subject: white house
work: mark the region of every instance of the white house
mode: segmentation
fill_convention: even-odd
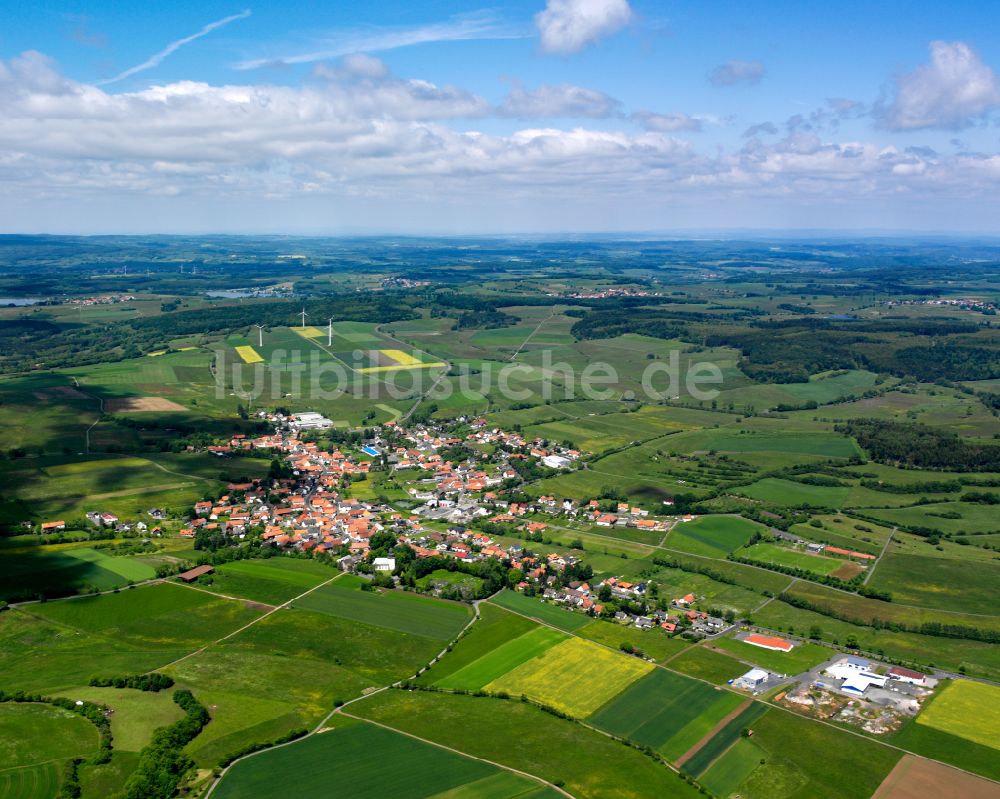
[[[389,557],[379,557],[374,559],[373,564],[375,571],[380,572],[391,572],[395,570],[396,566],[396,562],[395,558]]]
[[[888,670],[888,677],[893,680],[914,685],[923,686],[926,682],[926,676],[922,673],[896,666]]]

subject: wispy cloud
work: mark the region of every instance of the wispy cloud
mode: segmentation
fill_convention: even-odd
[[[145,61],[122,72],[114,77],[98,82],[97,85],[105,85],[117,82],[142,72],[156,67],[166,58],[182,47],[210,33],[235,21],[249,17],[251,13],[250,9],[207,24],[201,28],[198,32],[170,43],[160,51],[150,57]]]
[[[447,21],[412,27],[361,29],[346,32],[327,38],[319,48],[307,52],[276,57],[247,59],[235,65],[237,69],[248,70],[276,64],[287,65],[318,62],[357,53],[383,52],[413,45],[436,42],[474,40],[527,38],[531,33],[501,23],[493,16],[484,12],[454,16]]]

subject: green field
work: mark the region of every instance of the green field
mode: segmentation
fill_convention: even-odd
[[[812,554],[783,545],[762,542],[738,551],[739,556],[766,563],[792,567],[822,575],[829,575],[844,566],[847,561],[830,557]]]
[[[749,541],[754,532],[763,532],[763,528],[758,524],[736,516],[703,516],[690,522],[678,522],[667,537],[664,546],[698,555],[723,558],[730,553],[743,546]]]
[[[970,613],[997,615],[996,592],[1000,579],[1000,564],[941,558],[891,552],[879,563],[869,583],[873,587],[888,591],[893,595],[893,602]]]
[[[480,617],[459,639],[443,659],[421,675],[418,681],[423,684],[430,684],[443,679],[467,666],[480,658],[489,654],[497,648],[536,628],[536,623],[489,603],[482,603],[479,608]]]
[[[935,529],[946,534],[1000,533],[1000,523],[997,519],[995,506],[964,502],[938,502],[900,508],[873,508],[866,511],[866,515],[874,517],[890,525],[908,526]]]
[[[700,776],[725,752],[740,738],[744,730],[753,730],[756,721],[768,713],[769,709],[766,704],[759,702],[750,702],[734,717],[730,720],[709,740],[686,761],[683,767],[684,771],[696,776]]]
[[[64,600],[34,605],[0,614],[0,662],[6,689],[42,690],[56,694],[58,690],[86,684],[92,676],[104,676],[153,670],[235,630],[259,616],[260,612],[241,603],[217,598],[205,593],[170,584],[158,584],[101,596]]]
[[[597,726],[655,749],[671,760],[677,760],[709,733],[716,724],[745,700],[738,695],[663,669],[655,669],[602,707],[588,719]]]
[[[647,799],[652,796],[668,799],[694,799],[699,793],[667,769],[636,750],[621,744],[597,732],[555,717],[525,703],[478,697],[427,693],[419,691],[387,691],[353,704],[350,709],[352,713],[501,764],[514,767],[563,786],[576,799]]]
[[[106,688],[86,686],[66,690],[64,694],[73,699],[82,699],[109,706],[113,711],[111,721],[114,751],[138,752],[149,743],[154,729],[168,725],[182,718],[184,714],[173,700],[171,691],[145,692],[132,689]]]
[[[279,605],[336,576],[337,572],[330,567],[313,560],[283,557],[275,557],[264,560],[250,560],[236,561],[216,567],[207,589],[222,594],[239,597],[274,605]]]
[[[703,646],[694,646],[670,661],[670,668],[692,677],[721,685],[739,676],[748,670],[745,665],[734,658]]]
[[[850,458],[858,453],[858,447],[852,439],[837,434],[825,432],[815,432],[805,435],[797,433],[745,431],[741,433],[720,428],[716,430],[702,430],[676,437],[676,445],[672,439],[671,446],[682,445],[687,452],[711,451],[731,453],[752,453],[769,452],[790,455],[812,455],[830,458]]]
[[[546,649],[539,655],[519,665],[486,686],[487,690],[508,693],[515,696],[524,694],[537,701],[556,708],[572,716],[584,718],[653,668],[651,664],[578,638],[571,638]]]
[[[793,714],[772,709],[750,725],[753,731],[752,743],[763,751],[764,764],[758,766],[739,785],[738,794],[746,799],[798,799],[808,797],[823,797],[827,799],[869,799],[900,758],[902,753],[864,737],[805,719]],[[724,766],[726,761],[724,757],[717,765]]]
[[[711,646],[720,648],[734,655],[742,661],[749,662],[780,674],[793,675],[806,671],[833,656],[833,651],[826,647],[811,643],[802,643],[795,645],[791,651],[787,652],[765,649],[734,638],[727,637],[714,640]]]
[[[295,606],[390,629],[445,641],[452,640],[471,619],[471,611],[468,606],[400,591],[362,591],[363,579],[351,576],[346,576],[309,594],[296,602]]]
[[[6,702],[0,706],[0,775],[8,768],[34,767],[53,761],[61,761],[76,757],[86,757],[97,752],[98,732],[94,725],[82,717],[61,708],[43,704]]]
[[[748,497],[777,505],[792,507],[804,506],[824,508],[839,508],[844,505],[850,492],[849,487],[837,487],[817,486],[780,478],[766,478],[747,486],[743,486],[734,490]]]
[[[365,690],[380,687],[410,676],[442,649],[440,640],[397,631],[315,611],[295,608],[276,612],[238,634],[165,669],[179,685],[190,688],[210,710],[213,720],[188,748],[200,766],[212,767],[220,758],[250,742],[267,742],[294,729],[313,726],[334,707],[335,703],[360,696]]]
[[[51,551],[40,548],[36,551],[4,552],[0,558],[0,599],[34,599],[40,594],[55,596],[90,590],[104,591],[127,584],[151,579],[156,576],[155,570],[146,559],[110,555],[98,549],[82,546]]]
[[[701,775],[700,782],[717,796],[728,797],[736,793],[739,787],[760,764],[765,752],[748,738],[740,738]]]
[[[858,595],[799,580],[786,591],[788,595],[806,600],[813,605],[827,609],[844,618],[856,620],[861,624],[872,624],[875,619],[899,623],[911,629],[919,629],[923,623],[939,623],[974,628],[1000,630],[1000,616],[986,616],[979,614],[966,614],[928,608],[921,608],[901,605],[896,602],[886,602],[865,598]]]
[[[509,590],[505,590],[491,598],[491,602],[523,615],[568,632],[573,632],[589,623],[591,618],[582,613],[576,612],[542,601],[537,597],[527,597],[520,593]]]
[[[288,795],[289,776],[294,774],[295,796],[306,799],[330,796],[331,782],[338,786],[337,795],[366,799],[379,799],[390,796],[400,799],[474,799],[547,799],[558,795],[544,784],[369,723],[352,721],[341,717],[331,721],[335,729],[239,763],[230,770],[213,795],[223,799],[279,799]],[[387,753],[391,753],[391,767],[384,761]]]
[[[436,681],[434,686],[451,689],[477,690],[498,679],[520,665],[540,655],[553,646],[566,639],[567,635],[546,627],[536,627],[516,638],[502,644],[495,649],[456,671]]]

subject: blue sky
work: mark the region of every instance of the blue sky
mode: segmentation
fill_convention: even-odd
[[[828,228],[1000,233],[1000,41],[993,2],[761,3],[702,0],[536,0],[489,5],[439,0],[415,3],[191,2],[100,2],[9,4],[0,32],[0,230],[63,232],[397,232],[470,233]]]

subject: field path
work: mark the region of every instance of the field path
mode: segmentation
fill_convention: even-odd
[[[513,362],[535,334],[540,330],[542,326],[556,315],[556,306],[553,306],[548,316],[544,317],[538,324],[524,339],[509,359],[509,361]]]
[[[862,582],[866,586],[887,551],[895,533],[897,532],[898,527],[893,527],[881,551],[876,559],[868,569]]]
[[[181,657],[154,670],[166,669],[203,652],[213,646],[231,638],[281,610],[286,608],[303,597],[331,583],[346,574],[342,572],[329,579],[288,600],[280,605],[274,607],[270,610],[243,626]],[[166,583],[193,590],[204,590],[183,583],[170,582]],[[245,602],[251,600],[241,599]]]
[[[765,600],[751,611],[752,614],[756,614],[765,607],[776,599],[782,594],[788,591],[800,579],[796,577],[792,579],[789,583],[780,593],[770,597],[765,598]]]
[[[731,721],[734,719],[751,705],[751,699],[746,699],[743,703],[728,714],[722,719],[700,740],[686,752],[677,759],[676,764],[680,768],[692,757],[699,751],[717,734]],[[722,752],[719,757],[726,753]]]
[[[498,768],[535,781],[553,790],[570,799],[577,799],[564,789],[537,776],[503,764],[484,758],[472,755],[457,749],[448,746],[384,724],[373,720],[353,715],[342,711],[343,715],[408,737],[467,758],[488,764]]]
[[[167,473],[193,480],[199,480],[207,482],[214,482],[212,479],[196,475],[187,474],[170,469],[169,469],[151,458],[146,459],[157,468]]]
[[[99,422],[104,413],[104,398],[83,392],[78,379],[76,377],[72,377],[75,387],[87,396],[95,400],[99,403],[99,414],[97,419],[85,430],[85,453],[90,454],[90,432]]]
[[[350,718],[374,725],[456,754],[466,758],[486,763],[500,769],[524,777],[548,787],[569,799],[577,799],[572,794],[538,776],[483,758],[472,755],[462,751],[390,726],[375,721],[352,715],[343,709],[349,705],[386,691],[397,684],[383,686],[351,699],[336,707],[305,735],[299,738],[254,752],[235,760],[220,771],[203,796],[207,799],[232,767],[243,760],[280,748],[292,745],[314,735],[321,734],[329,729],[329,722],[338,713]],[[480,618],[479,605],[490,598],[472,601],[474,615],[450,643],[427,664],[430,665],[436,662],[448,652],[450,647]],[[240,629],[245,629],[270,614],[268,613]],[[217,643],[241,631],[238,630],[212,643]],[[288,602],[292,602],[321,586],[316,587]],[[338,575],[320,585],[325,585],[342,575]],[[422,673],[428,666],[424,666],[416,674]],[[278,606],[272,613],[284,606]],[[201,651],[213,644],[207,644]]]

